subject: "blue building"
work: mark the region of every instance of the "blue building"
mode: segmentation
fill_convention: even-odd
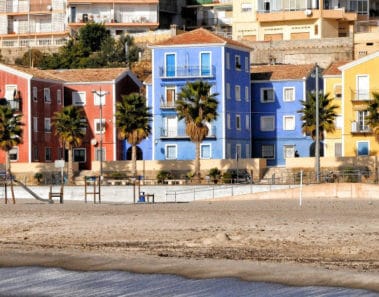
[[[251,71],[252,105],[253,117],[252,123],[254,128],[252,133],[253,143],[253,158],[266,158],[269,166],[285,165],[285,159],[289,157],[293,157],[298,153],[300,157],[304,157],[309,156],[312,137],[305,135],[302,131],[302,123],[301,118],[302,114],[298,112],[302,107],[301,101],[306,100],[307,92],[315,92],[316,84],[315,65],[272,65],[252,66]],[[320,75],[319,82],[319,90],[322,91],[322,80]]]
[[[185,84],[199,80],[205,81],[212,85],[211,93],[218,93],[218,118],[213,123],[208,123],[209,131],[208,137],[201,144],[200,154],[202,159],[220,159],[240,157],[241,158],[251,158],[251,130],[250,49],[241,43],[222,37],[201,28],[181,34],[151,46],[152,52],[152,75],[145,83],[147,92],[146,96],[153,115],[152,130],[152,135],[139,146],[144,153],[144,159],[161,160],[195,160],[195,146],[186,134],[184,121],[178,121],[175,105],[178,95]]]

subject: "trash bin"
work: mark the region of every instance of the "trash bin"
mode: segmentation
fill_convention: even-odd
[[[139,197],[138,203],[139,202],[145,202],[145,192],[140,192]]]

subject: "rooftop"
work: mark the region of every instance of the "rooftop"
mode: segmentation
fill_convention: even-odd
[[[273,65],[265,65],[251,66],[250,71],[251,69],[251,80],[287,80],[302,79],[310,75],[315,66],[314,64],[293,65],[285,64],[277,64]]]

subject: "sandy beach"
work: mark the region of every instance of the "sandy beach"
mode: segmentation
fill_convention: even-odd
[[[26,265],[56,267],[77,270],[121,270],[146,273],[167,273],[199,278],[234,276],[247,280],[276,282],[303,286],[308,285],[337,286],[368,289],[379,292],[379,198],[356,199],[324,198],[304,199],[301,208],[297,199],[255,199],[252,195],[221,201],[202,201],[187,203],[128,204],[97,204],[67,201],[63,204],[44,204],[34,200],[18,199],[15,205],[0,200],[0,267]]]

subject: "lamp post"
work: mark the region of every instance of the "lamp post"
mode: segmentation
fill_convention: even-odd
[[[315,74],[316,82],[315,80],[316,96],[316,125],[316,134],[315,153],[316,180],[318,184],[320,181],[320,150],[319,123],[319,69],[317,63],[316,64]]]
[[[103,107],[102,97],[110,93],[108,92],[103,92],[100,87],[99,91],[93,90],[92,93],[97,96],[99,97],[99,101],[100,121],[100,142],[99,140],[100,148],[100,159],[99,157],[100,165],[100,174],[99,172],[100,178],[100,182],[102,182],[103,178],[103,130],[105,125],[103,125],[103,111],[102,107]]]

